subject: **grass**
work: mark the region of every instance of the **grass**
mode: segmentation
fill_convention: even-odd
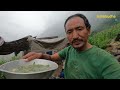
[[[89,42],[93,45],[95,45],[103,49],[104,49],[108,46],[106,45],[109,44],[112,39],[116,37],[119,32],[120,34],[120,23],[119,23],[115,25],[110,27],[110,28],[103,30],[102,31],[95,34],[92,34],[89,38]]]

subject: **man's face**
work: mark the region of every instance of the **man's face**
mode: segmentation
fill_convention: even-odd
[[[79,17],[74,17],[70,19],[69,19],[66,24],[65,26],[67,37],[69,41],[69,42],[75,49],[79,49],[85,46],[88,40],[88,37],[90,33],[90,30],[86,28],[85,24],[83,19]]]

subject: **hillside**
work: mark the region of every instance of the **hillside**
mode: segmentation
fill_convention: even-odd
[[[97,34],[91,34],[90,39],[89,37],[89,42],[92,44],[104,49],[108,46],[106,45],[109,44],[113,38],[115,38],[117,35],[118,34],[120,33],[120,23],[113,25],[106,29],[96,33]]]

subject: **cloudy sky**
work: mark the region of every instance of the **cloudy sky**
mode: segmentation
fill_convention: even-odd
[[[98,24],[98,21],[100,20],[96,19],[96,14],[104,14],[107,12],[95,11],[0,11],[0,36],[2,36],[3,37],[5,41],[11,41],[16,40],[29,35],[40,37],[49,36],[53,36],[61,35],[61,37],[64,33],[64,22],[67,17],[75,13],[81,13],[87,16],[87,17],[92,25],[92,27],[96,26],[100,24],[100,21]],[[106,13],[115,14],[112,12],[108,12]]]

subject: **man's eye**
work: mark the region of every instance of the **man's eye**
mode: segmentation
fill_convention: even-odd
[[[78,30],[83,30],[80,28],[78,28]]]
[[[67,31],[67,34],[71,34],[73,32],[71,31]]]

